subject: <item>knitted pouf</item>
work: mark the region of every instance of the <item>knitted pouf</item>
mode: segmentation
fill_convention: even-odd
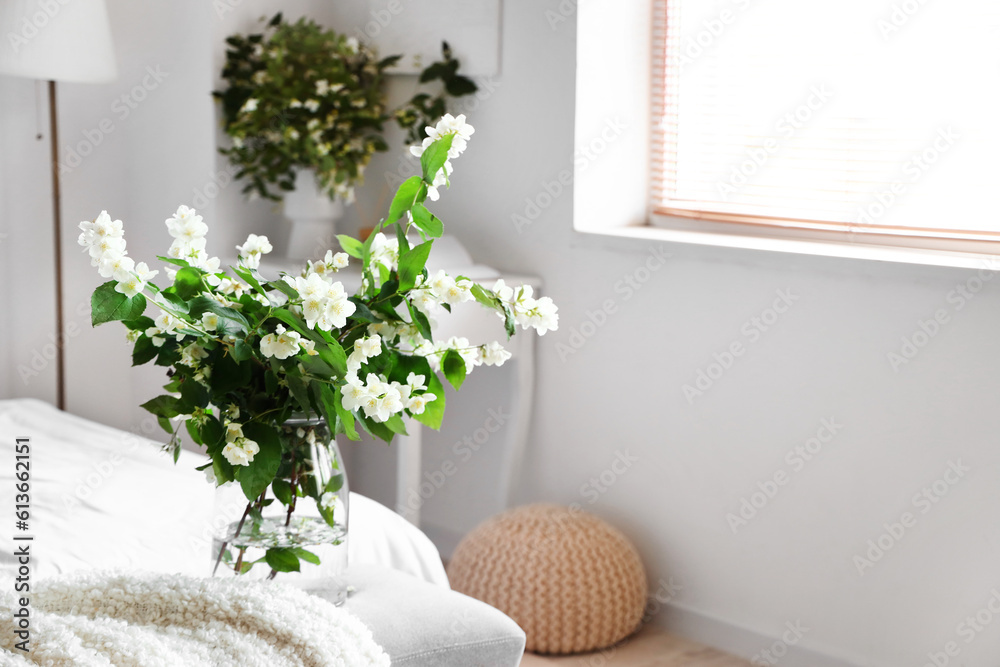
[[[562,654],[592,651],[612,645],[633,633],[641,622],[646,601],[646,576],[637,551],[620,531],[593,515],[553,505],[530,505],[511,510],[487,520],[463,539],[456,549],[447,571],[453,589],[492,605],[510,616],[527,634],[526,649],[538,653]]]

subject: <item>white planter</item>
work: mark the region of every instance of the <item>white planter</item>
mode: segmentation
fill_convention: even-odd
[[[326,250],[336,247],[336,222],[344,215],[344,206],[341,199],[332,200],[320,190],[317,184],[314,170],[310,169],[297,170],[294,190],[284,194],[284,215],[291,227],[287,252],[288,258],[300,260],[320,258]]]

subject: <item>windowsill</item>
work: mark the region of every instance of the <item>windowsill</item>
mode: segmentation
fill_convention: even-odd
[[[934,266],[985,270],[992,271],[1000,270],[1000,258],[994,255],[979,255],[923,249],[895,248],[857,243],[840,243],[824,241],[798,240],[724,233],[709,233],[696,231],[665,228],[648,224],[596,229],[575,229],[580,234],[595,241],[620,239],[647,242],[665,242],[783,253]]]

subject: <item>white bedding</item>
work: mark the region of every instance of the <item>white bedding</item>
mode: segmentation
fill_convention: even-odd
[[[29,533],[35,536],[32,545],[32,576],[36,578],[83,569],[136,568],[154,572],[205,575],[209,570],[213,522],[223,521],[216,514],[214,487],[194,468],[208,459],[184,450],[177,465],[152,440],[76,417],[35,399],[0,400],[0,516],[5,516],[0,528],[0,573],[16,569],[13,554],[15,474],[15,438],[31,438],[31,477]],[[349,558],[350,564],[377,564],[407,572],[432,583],[449,586],[437,549],[421,531],[390,510],[368,498],[352,493],[350,499]]]

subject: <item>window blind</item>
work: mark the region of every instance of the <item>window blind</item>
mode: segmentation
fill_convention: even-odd
[[[1000,218],[993,209],[1000,162],[1000,4],[992,0],[896,0],[887,2],[864,0],[655,0],[653,21],[652,208],[655,213],[826,230],[1000,241]]]

